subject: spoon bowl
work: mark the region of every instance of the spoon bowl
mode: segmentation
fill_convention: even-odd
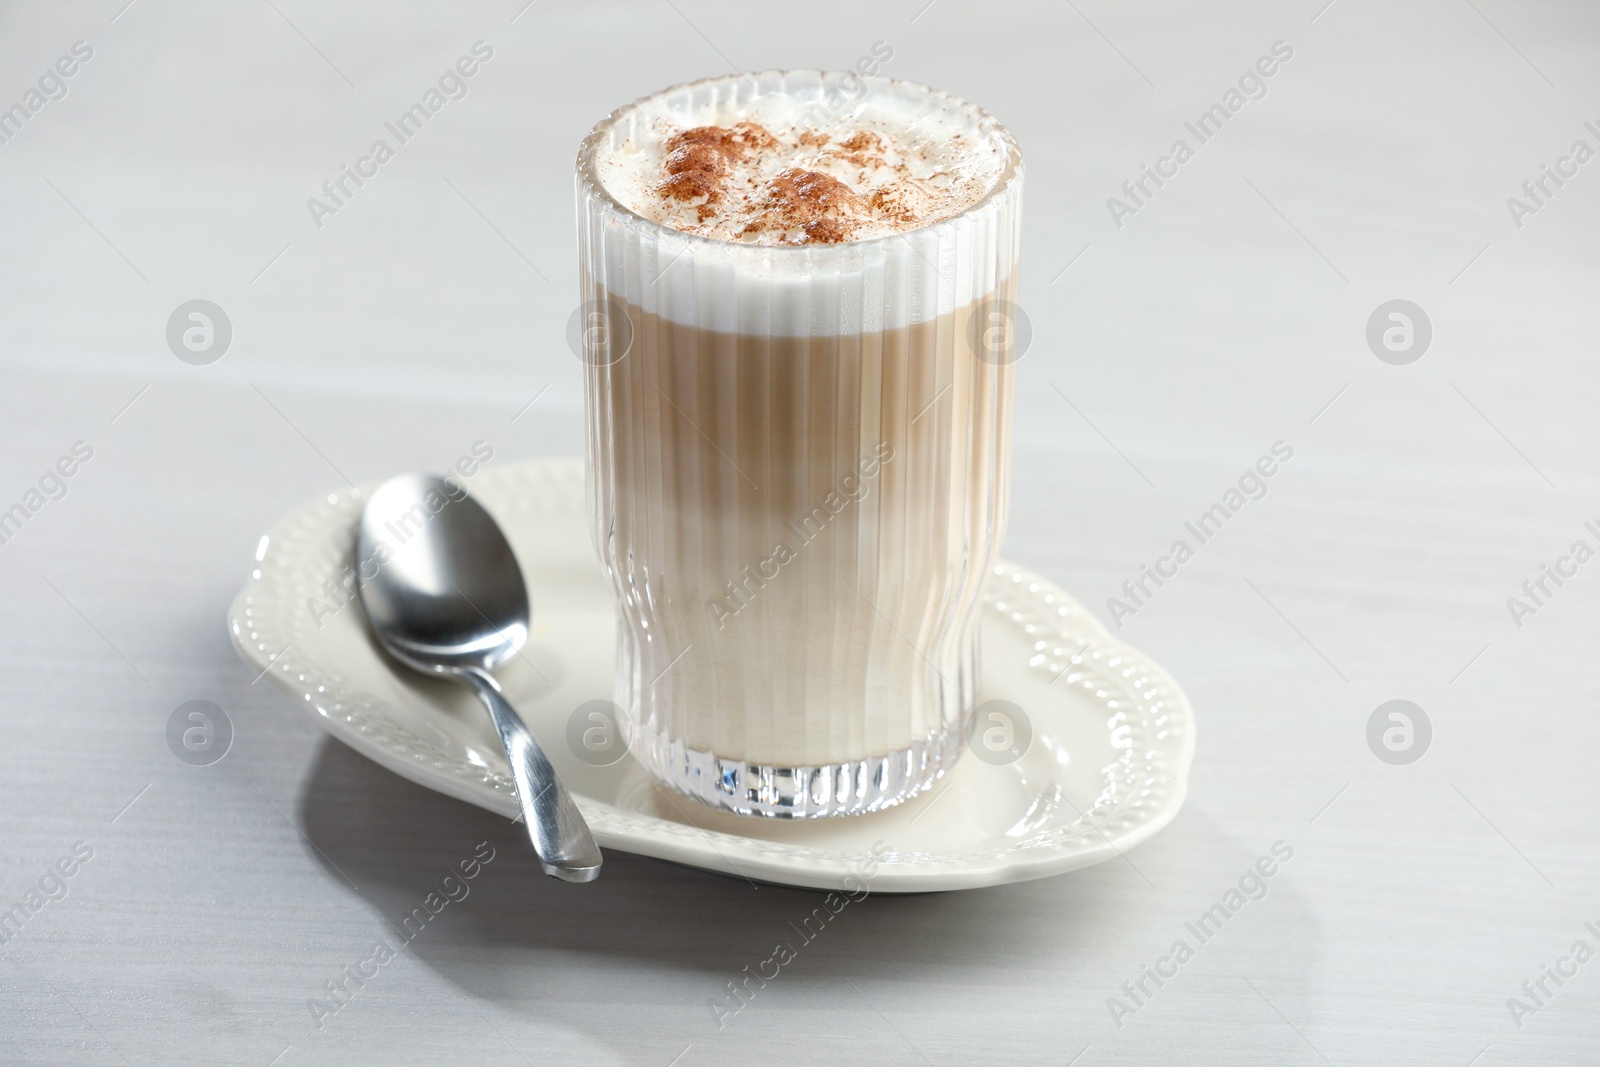
[[[512,659],[529,633],[530,602],[520,567],[494,519],[460,487],[435,477],[408,473],[387,481],[371,496],[361,516],[356,547],[362,601],[373,627],[390,651],[416,669],[437,674],[468,667],[491,671]]]

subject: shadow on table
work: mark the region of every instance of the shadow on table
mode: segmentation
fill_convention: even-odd
[[[544,877],[520,824],[413,784],[330,739],[323,743],[301,801],[300,815],[309,840],[360,895],[396,927],[486,842],[495,855],[459,900],[438,912],[439,938],[450,943],[619,955],[671,967],[729,974],[731,948],[742,952],[732,970],[766,957],[778,939],[800,940],[793,928],[823,901],[823,892],[750,882],[608,848],[603,876],[589,885],[567,885]],[[981,958],[996,940],[1018,943],[1047,958],[1059,948],[1053,935],[1118,905],[1126,879],[1076,878],[1049,881],[1051,891],[1029,904],[1010,887],[954,893],[872,896],[848,907],[871,918],[853,923],[849,938],[861,954],[865,975],[938,960]],[[412,942],[423,956],[434,930],[425,928]]]
[[[544,877],[520,824],[413,784],[327,738],[300,800],[300,819],[322,862],[334,868],[389,925],[392,948],[407,942],[412,954],[469,996],[557,1008],[562,1021],[603,1042],[611,1024],[588,1027],[572,1017],[572,1007],[651,974],[679,980],[685,1004],[705,1013],[707,1000],[726,993],[726,983],[769,958],[780,940],[801,947],[796,971],[814,982],[908,980],[969,985],[986,973],[1004,971],[1010,984],[1021,975],[1072,972],[1089,990],[1060,991],[1107,1026],[1105,999],[1183,933],[1182,912],[1199,887],[1155,886],[1128,860],[1111,862],[1076,874],[990,889],[919,895],[874,895],[849,906],[808,945],[796,928],[822,903],[824,893],[760,884],[607,849],[603,877],[588,885],[567,885]],[[1226,968],[1224,951],[1200,946],[1206,966],[1192,965],[1189,995],[1220,1001],[1254,1022],[1267,1008]],[[1244,870],[1255,856],[1203,816],[1185,812],[1186,839],[1164,866],[1183,868],[1227,850]],[[464,861],[486,851],[494,857],[467,886],[467,894],[428,917],[427,899]],[[1315,956],[1312,924],[1294,890],[1274,888],[1274,905],[1304,950]],[[1148,950],[1145,958],[1125,957],[1130,942]],[[1304,979],[1292,979],[1284,994],[1303,994]],[[1180,913],[1151,927],[1150,914],[1174,912]],[[1176,995],[1162,998],[1182,1015]]]

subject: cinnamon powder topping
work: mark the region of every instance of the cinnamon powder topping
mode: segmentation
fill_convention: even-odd
[[[741,238],[767,232],[780,232],[785,235],[781,243],[839,243],[850,239],[858,221],[869,212],[869,204],[842,181],[818,172],[791,168],[780,173],[766,184],[758,215],[738,233]]]
[[[902,233],[948,218],[977,202],[991,188],[1001,166],[1000,152],[937,123],[900,122],[877,116],[838,117],[838,123],[817,128],[796,115],[750,109],[736,121],[676,128],[666,116],[659,117],[616,150],[607,170],[607,187],[637,191],[622,197],[635,211],[666,226],[720,240],[769,245],[836,244]]]
[[[766,130],[755,124],[739,123],[731,127],[705,126],[689,129],[675,135],[666,142],[667,154],[664,165],[669,175],[656,185],[657,192],[668,199],[695,202],[699,221],[704,222],[715,214],[715,208],[721,198],[722,184],[732,162],[743,160],[753,148],[772,148],[777,142]]]

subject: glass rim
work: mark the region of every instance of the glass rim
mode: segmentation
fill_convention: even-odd
[[[1023,176],[1022,151],[1007,128],[983,108],[951,93],[914,81],[848,71],[799,68],[755,71],[705,77],[672,85],[646,94],[620,106],[598,121],[580,143],[574,171],[584,191],[602,200],[607,209],[639,225],[681,238],[686,242],[724,249],[747,249],[753,254],[770,254],[780,257],[805,257],[827,252],[868,251],[895,242],[957,226],[964,220],[982,212],[999,199],[1012,194]],[[796,75],[816,74],[819,78],[853,77],[873,88],[907,90],[933,98],[970,117],[978,130],[995,139],[1005,153],[1004,169],[989,190],[978,200],[951,216],[900,232],[862,240],[798,245],[769,245],[710,237],[685,231],[648,218],[630,208],[606,187],[596,171],[597,147],[623,119],[646,104],[671,94],[738,80],[775,76],[785,78]]]

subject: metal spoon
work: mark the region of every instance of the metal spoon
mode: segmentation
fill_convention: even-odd
[[[599,876],[603,858],[589,828],[541,749],[490,673],[517,653],[529,633],[530,609],[526,586],[512,550],[491,516],[459,486],[429,475],[407,474],[390,479],[376,490],[361,512],[355,547],[360,599],[376,637],[392,656],[418,671],[450,677],[470,686],[490,713],[507,755],[526,826],[546,875],[570,882],[587,882]]]

